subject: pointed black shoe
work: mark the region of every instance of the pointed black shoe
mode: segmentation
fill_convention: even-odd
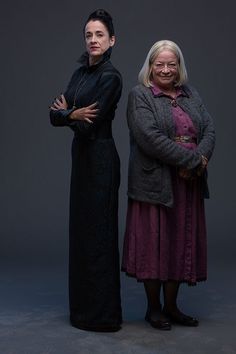
[[[153,328],[163,330],[171,330],[171,323],[167,320],[169,319],[163,319],[153,318],[158,316],[152,316],[150,311],[148,309],[145,316],[145,319]],[[160,311],[160,315],[161,317],[161,313]]]
[[[179,311],[175,313],[176,312],[170,312],[163,310],[163,312],[167,317],[170,321],[170,322],[174,324],[178,324],[183,326],[196,327],[199,325],[199,321],[197,319],[190,316],[184,314]]]

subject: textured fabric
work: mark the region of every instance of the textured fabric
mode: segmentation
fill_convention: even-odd
[[[75,133],[72,145],[72,165],[70,199],[70,233],[69,256],[69,285],[70,315],[72,324],[80,328],[102,330],[119,326],[122,320],[121,312],[119,268],[118,233],[118,192],[120,181],[120,162],[111,132],[111,122],[114,117],[116,107],[121,94],[122,83],[120,74],[112,65],[106,54],[99,64],[92,67],[87,66],[87,57],[81,67],[74,73],[66,91],[65,96],[68,103],[68,110],[55,112],[51,111],[51,123],[56,126],[69,126]],[[68,116],[73,109],[74,102],[78,108],[87,106],[98,101],[99,112],[93,124],[81,121],[71,121]]]
[[[127,118],[130,131],[130,154],[129,163],[128,196],[132,199],[147,202],[154,204],[161,204],[170,207],[173,205],[173,195],[171,183],[170,166],[178,166],[191,169],[197,167],[201,162],[201,155],[206,156],[209,160],[214,149],[215,137],[214,129],[212,120],[195,89],[189,86],[182,86],[181,90],[186,93],[177,97],[176,102],[180,108],[190,116],[196,128],[198,147],[193,151],[187,150],[180,146],[173,140],[176,135],[175,126],[172,116],[172,107],[170,103],[170,98],[163,94],[154,94],[151,89],[139,84],[131,90],[128,102]],[[205,178],[202,193],[206,197],[208,197],[208,190]]]
[[[126,229],[123,254],[122,270],[135,277],[139,280],[152,279],[159,279],[163,281],[174,280],[185,282],[193,284],[201,280],[205,280],[207,276],[206,228],[205,221],[204,200],[201,196],[201,188],[202,178],[197,178],[191,181],[187,181],[179,177],[177,168],[171,166],[171,173],[174,201],[173,208],[132,200],[130,199],[128,205]],[[176,136],[181,135],[191,136],[195,140],[197,132],[190,117],[178,106],[172,106],[173,120],[175,124]],[[186,149],[192,150],[196,149],[196,143],[178,143]],[[177,94],[181,96],[181,91]],[[153,92],[157,93],[157,89]]]

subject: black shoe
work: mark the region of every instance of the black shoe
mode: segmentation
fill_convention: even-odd
[[[163,310],[163,313],[167,316],[171,323],[179,324],[179,325],[192,327],[196,327],[199,325],[199,321],[197,319],[190,316],[184,314],[178,310],[173,312],[170,312]]]
[[[163,318],[164,319],[158,319],[158,317],[163,317],[162,313],[161,312],[158,314],[159,313],[155,313],[155,316],[152,316],[151,312],[149,311],[148,310],[145,316],[145,320],[150,323],[150,325],[154,328],[162,330],[170,330],[171,328],[171,324],[168,320]]]

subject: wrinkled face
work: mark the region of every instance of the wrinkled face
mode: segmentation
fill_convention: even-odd
[[[164,49],[160,54],[158,54],[154,61],[152,65],[151,71],[151,75],[152,79],[156,85],[163,89],[170,89],[173,87],[176,80],[178,76],[178,61],[176,56],[173,52],[168,49]]]
[[[89,21],[86,26],[85,29],[85,34],[86,48],[90,58],[92,62],[94,62],[98,61],[105,51],[110,47],[114,45],[115,41],[115,40],[114,36],[110,37],[108,31],[106,27],[103,23],[98,20],[94,20],[96,21]]]

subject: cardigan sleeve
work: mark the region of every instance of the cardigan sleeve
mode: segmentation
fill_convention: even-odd
[[[199,105],[199,111],[202,119],[201,138],[198,144],[196,151],[201,153],[201,155],[204,155],[209,160],[211,157],[214,149],[215,143],[215,131],[212,117],[210,115],[207,111],[202,101],[202,100],[196,90],[195,91],[195,96]]]
[[[128,124],[130,131],[139,147],[149,156],[170,165],[179,166],[191,169],[199,165],[201,161],[201,153],[183,148],[168,137],[163,130],[159,127],[155,118],[153,110],[145,95],[137,89],[131,91],[129,96],[127,114]]]

